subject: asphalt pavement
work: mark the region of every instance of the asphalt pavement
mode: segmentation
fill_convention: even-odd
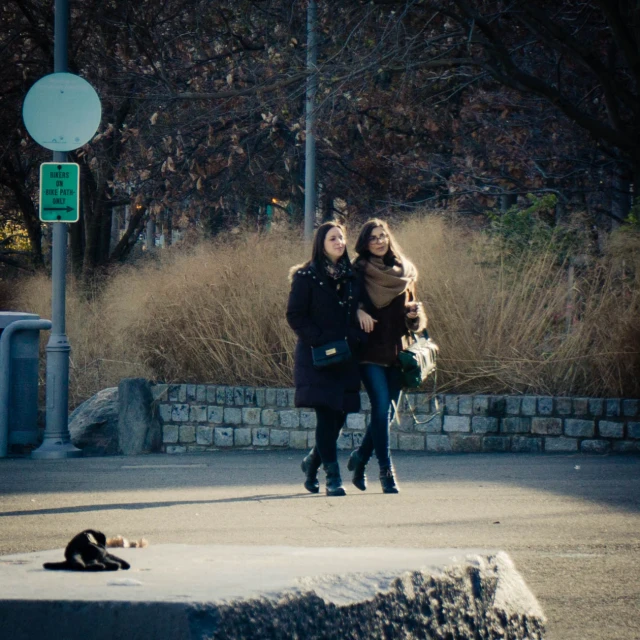
[[[0,459],[0,555],[63,548],[72,536],[87,527],[133,539],[144,537],[152,544],[286,545],[312,547],[483,548],[506,550],[549,618],[549,640],[640,640],[640,456],[612,456],[500,454],[440,455],[397,453],[394,457],[401,488],[399,495],[383,495],[372,464],[368,490],[363,494],[347,483],[347,497],[329,498],[304,492],[299,464],[303,452],[247,451],[200,454],[86,458],[62,460]],[[340,463],[347,477],[345,454]]]

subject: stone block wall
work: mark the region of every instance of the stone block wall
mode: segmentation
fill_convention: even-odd
[[[391,434],[391,446],[394,450],[442,453],[506,452],[593,453],[640,453],[640,401],[635,399],[532,396],[441,395],[434,399],[427,394],[413,393],[407,395],[401,411],[400,424],[394,424]],[[287,389],[178,384],[174,385],[159,384],[152,387],[163,431],[163,451],[170,453],[194,452],[234,448],[238,449],[287,448],[304,450],[314,445],[316,420],[314,409],[294,408],[294,389]],[[369,418],[370,406],[366,392],[361,392],[362,408],[361,413],[349,415],[338,444],[340,449],[350,450],[360,444]],[[414,408],[415,420],[407,408],[407,402]]]

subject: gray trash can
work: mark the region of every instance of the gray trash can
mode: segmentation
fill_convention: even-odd
[[[38,409],[39,330],[18,330],[12,337],[10,344],[10,376],[8,422],[8,445],[35,445],[38,441],[37,415]],[[39,316],[35,314],[19,312],[0,312],[0,337],[5,329],[12,323],[21,320],[40,320]]]

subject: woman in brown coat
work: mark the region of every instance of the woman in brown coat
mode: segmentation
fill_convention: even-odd
[[[398,354],[412,342],[411,332],[420,332],[426,328],[427,319],[420,302],[416,300],[416,283],[418,275],[416,268],[402,253],[385,221],[373,219],[366,222],[361,229],[355,248],[357,255],[353,265],[364,284],[358,316],[361,328],[369,334],[366,343],[359,352],[360,372],[371,403],[371,419],[360,447],[351,454],[347,468],[353,472],[353,484],[363,492],[366,488],[365,468],[374,450],[380,467],[380,479],[383,493],[399,493],[391,458],[389,443],[389,415],[392,404],[397,403],[401,388],[401,377],[398,365]]]

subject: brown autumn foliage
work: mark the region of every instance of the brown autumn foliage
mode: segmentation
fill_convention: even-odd
[[[551,1],[461,0],[348,0],[338,3],[319,2],[318,116],[317,143],[320,202],[324,215],[333,215],[337,200],[345,203],[339,213],[349,220],[363,213],[428,206],[476,214],[495,206],[500,195],[554,192],[559,199],[558,218],[574,211],[587,212],[587,223],[607,228],[606,219],[624,217],[629,207],[629,182],[638,183],[640,156],[638,149],[637,41],[639,10],[631,0],[609,3],[598,0]],[[164,224],[216,232],[249,222],[263,225],[266,205],[276,199],[294,224],[299,219],[303,200],[306,3],[190,0],[144,0],[134,3],[79,0],[71,5],[70,70],[90,80],[101,96],[104,118],[95,140],[71,155],[83,168],[83,220],[70,228],[72,265],[88,281],[106,265],[126,259],[149,216]],[[20,106],[32,82],[51,71],[53,0],[37,3],[7,0],[0,11],[0,78],[4,90],[0,108],[0,207],[20,216],[30,236],[32,264],[43,265],[42,229],[35,210],[38,164],[50,155],[31,141],[21,122]],[[125,204],[135,205],[124,242],[110,246],[111,220]]]

